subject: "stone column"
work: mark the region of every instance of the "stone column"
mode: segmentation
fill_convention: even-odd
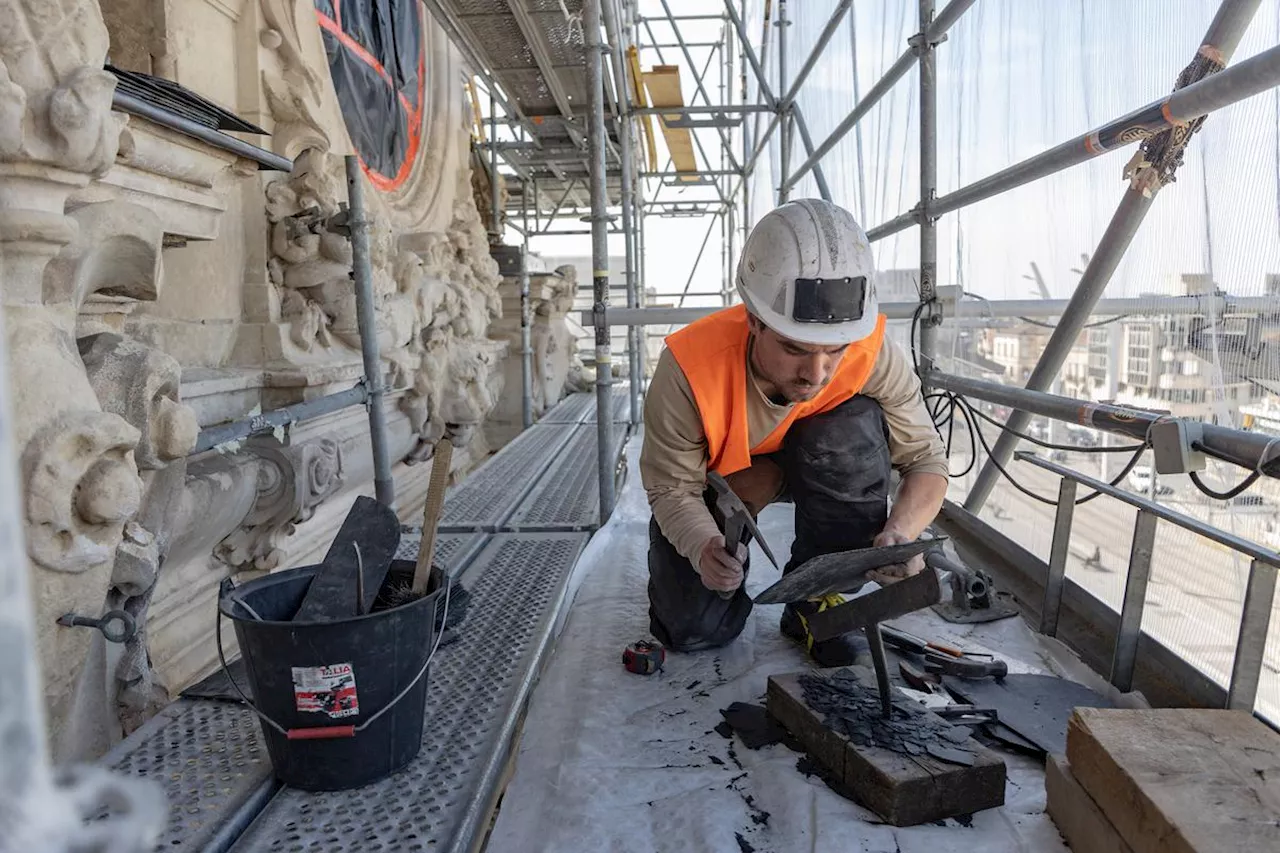
[[[76,222],[64,212],[68,195],[108,169],[115,158],[121,125],[110,109],[115,79],[102,69],[109,41],[97,3],[92,0],[0,0],[0,161],[0,296],[4,303],[11,378],[13,438],[21,453],[26,546],[30,562],[45,691],[55,749],[91,636],[89,629],[57,627],[55,620],[66,611],[98,616],[124,525],[138,510],[142,487],[133,454],[140,432],[118,415],[102,411],[75,343],[76,300],[65,288],[46,288],[45,273],[49,261],[76,236]]]

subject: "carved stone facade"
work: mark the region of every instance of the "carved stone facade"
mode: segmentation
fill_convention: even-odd
[[[529,255],[529,296],[532,410],[535,421],[568,393],[586,388],[572,387],[573,377],[582,375],[583,365],[576,351],[574,336],[567,321],[573,306],[578,284],[576,267],[566,264],[548,272],[539,256]],[[504,395],[486,422],[485,429],[491,443],[498,447],[519,433],[523,425],[523,396],[514,390],[522,388],[520,297],[521,280],[519,276],[503,277],[500,289],[503,305],[503,317],[492,326],[490,335],[508,341],[511,355],[504,363],[505,386],[514,391]]]
[[[217,586],[228,574],[269,571],[319,559],[350,502],[372,485],[366,414],[359,407],[192,457],[199,429],[351,387],[362,376],[349,242],[332,219],[347,197],[341,157],[353,150],[335,97],[312,0],[185,0],[181,3],[98,0],[0,0],[0,206],[0,287],[11,370],[8,378],[24,493],[25,527],[55,759],[98,755],[215,665],[211,642]],[[501,398],[510,336],[489,334],[504,309],[497,271],[472,191],[459,61],[442,31],[423,13],[426,72],[420,131],[425,139],[406,181],[386,192],[365,184],[371,218],[378,335],[389,392],[386,402],[401,514],[408,521],[419,513],[427,471],[413,466],[449,422],[481,423]],[[115,77],[102,69],[109,52],[114,65],[168,77],[270,131],[256,143],[295,160],[292,174],[257,170],[257,164],[153,123],[111,111]],[[110,609],[129,613],[138,629],[123,642],[108,642],[95,630],[56,624],[68,612],[96,618]],[[461,471],[488,452],[483,430],[454,453]],[[542,335],[544,354],[561,345]]]

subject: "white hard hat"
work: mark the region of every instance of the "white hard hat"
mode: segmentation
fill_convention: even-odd
[[[736,287],[748,310],[779,335],[798,342],[824,346],[847,344],[871,335],[876,327],[878,310],[873,259],[865,232],[846,209],[819,199],[801,199],[787,203],[769,212],[754,226],[743,247],[737,268]]]

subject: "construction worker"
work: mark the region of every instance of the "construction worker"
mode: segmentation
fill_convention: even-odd
[[[743,587],[748,566],[746,547],[727,551],[705,472],[719,471],[754,514],[776,500],[795,504],[795,538],[786,572],[823,553],[914,541],[935,518],[947,489],[948,465],[908,353],[885,337],[885,318],[878,314],[873,263],[868,238],[849,212],[828,202],[806,199],[789,202],[765,215],[744,242],[735,283],[742,303],[707,316],[668,336],[646,396],[641,474],[651,507],[648,591],[652,634],[674,651],[692,651],[725,645],[741,633],[753,605]],[[820,666],[848,666],[865,647],[865,638],[848,635],[814,643],[806,617],[843,601],[838,595],[784,607],[781,632],[802,644]],[[874,579],[885,583],[923,569],[921,558],[880,572]],[[888,505],[891,467],[902,477],[890,512]]]

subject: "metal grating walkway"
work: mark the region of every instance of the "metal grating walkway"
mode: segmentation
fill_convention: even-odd
[[[593,392],[580,392],[568,396],[545,414],[537,423],[542,424],[569,424],[596,423],[596,400]],[[625,389],[615,389],[612,393],[612,419],[614,424],[624,424],[630,421],[630,399]]]
[[[456,643],[442,648],[431,672],[423,752],[410,767],[383,783],[351,792],[314,795],[279,787],[273,777],[256,718],[236,702],[182,699],[171,705],[104,756],[102,764],[161,783],[170,806],[170,821],[156,849],[170,851],[407,851],[468,849],[492,805],[520,710],[535,682],[563,601],[568,577],[597,520],[595,427],[580,422],[594,411],[592,394],[568,397],[552,412],[576,409],[576,422],[535,424],[501,450],[446,496],[444,521],[456,528],[442,531],[437,542],[441,560],[473,596]],[[422,537],[419,528],[405,527],[396,558],[414,560]],[[620,454],[628,432],[627,424],[615,424],[616,454]],[[616,395],[614,410],[628,402],[624,395]]]
[[[594,426],[582,426],[577,429],[572,440],[562,453],[563,460],[549,469],[515,509],[505,526],[513,530],[592,530],[598,525],[599,493],[597,486],[597,434]],[[625,424],[614,424],[615,459],[619,457],[628,433]]]
[[[558,458],[561,450],[573,435],[574,426],[566,424],[536,424],[519,435],[448,494],[440,524],[441,531],[495,531],[505,521],[511,510],[551,464]]]

